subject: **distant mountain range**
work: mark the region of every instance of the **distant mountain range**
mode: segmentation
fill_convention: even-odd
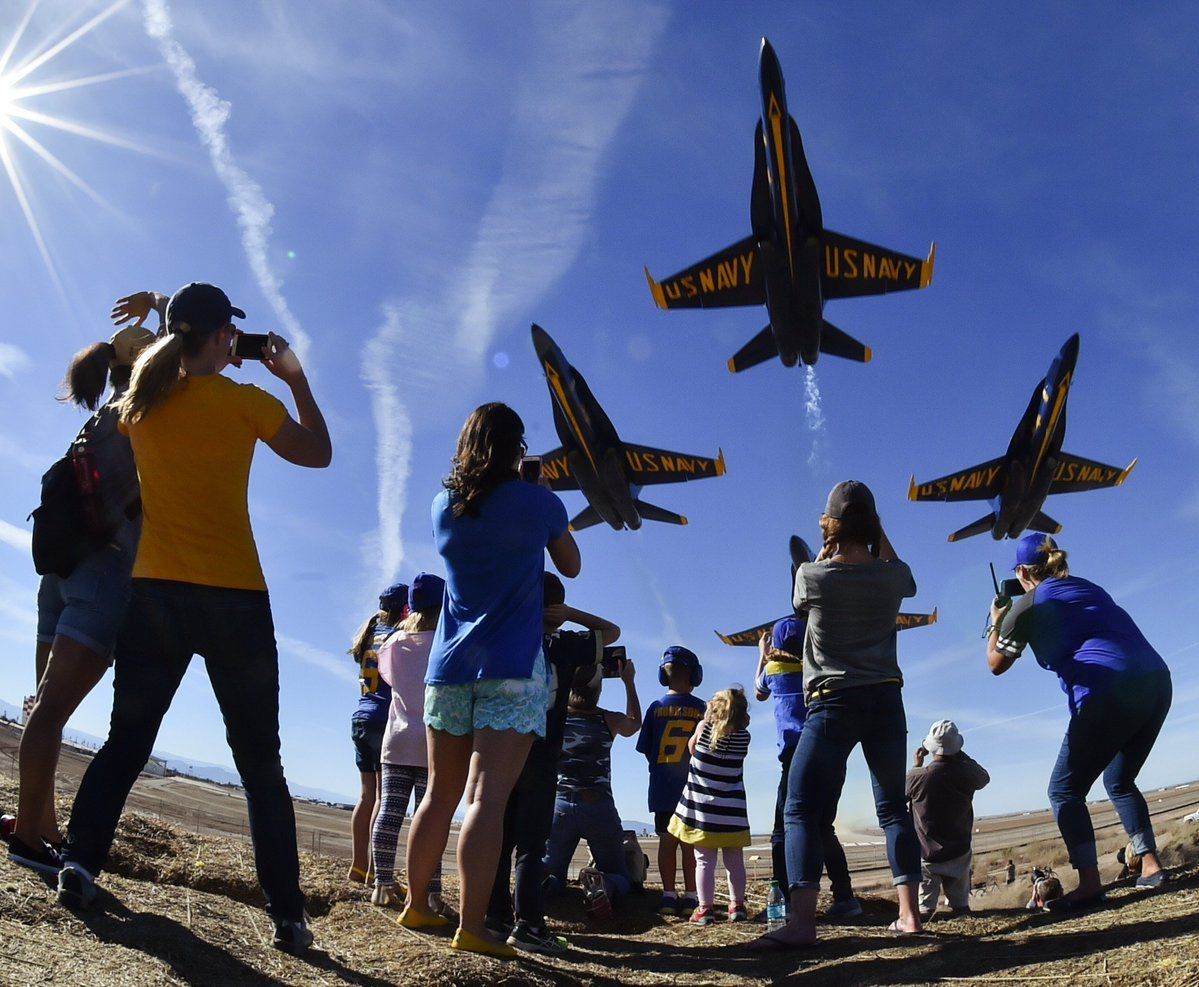
[[[152,755],[164,760],[168,769],[179,774],[212,781],[221,784],[230,784],[240,786],[240,779],[235,769],[230,766],[200,761],[166,751],[155,750]],[[300,785],[289,782],[289,790],[294,797],[343,805],[353,805],[355,797],[342,793]],[[64,739],[83,747],[96,749],[103,744],[104,739],[84,732],[68,729],[64,734]],[[0,698],[0,714],[11,720],[20,721],[21,708]]]

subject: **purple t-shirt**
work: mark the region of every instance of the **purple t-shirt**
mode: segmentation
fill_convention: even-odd
[[[540,486],[516,479],[503,483],[484,498],[477,516],[453,517],[451,491],[442,491],[432,503],[432,518],[436,547],[446,566],[446,590],[425,679],[426,684],[460,684],[482,679],[529,679],[542,641],[545,548],[569,529],[565,507],[555,494]]]

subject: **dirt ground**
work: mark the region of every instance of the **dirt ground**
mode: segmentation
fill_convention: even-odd
[[[280,954],[269,948],[270,924],[262,909],[248,845],[235,837],[199,835],[141,814],[125,815],[97,909],[81,917],[58,907],[49,882],[0,858],[0,985],[135,985],[357,985],[424,984],[453,987],[493,984],[702,985],[793,983],[817,985],[926,984],[1142,984],[1199,987],[1199,827],[1184,827],[1166,834],[1164,856],[1178,870],[1165,891],[1147,894],[1117,885],[1105,909],[1066,920],[1032,915],[1021,910],[1024,884],[979,893],[972,916],[932,921],[922,937],[893,938],[884,929],[896,910],[892,898],[868,896],[863,919],[823,929],[821,945],[801,954],[759,956],[744,948],[763,928],[753,923],[692,928],[684,920],[657,916],[653,892],[630,897],[622,914],[600,928],[586,924],[577,888],[569,890],[550,916],[553,927],[571,942],[570,960],[534,958],[505,962],[452,953],[446,936],[414,934],[394,924],[395,913],[370,906],[362,889],[343,880],[344,861],[305,853],[301,865],[318,947],[304,961]],[[0,781],[0,803],[9,804],[16,793],[13,784]],[[750,889],[760,902],[764,885]]]

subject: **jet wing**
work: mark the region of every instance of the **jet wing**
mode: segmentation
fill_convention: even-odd
[[[935,254],[935,243],[930,249],[928,258],[924,260],[834,232],[826,229],[823,234],[824,248],[824,268],[822,274],[822,292],[825,300],[839,298],[882,294],[890,292],[925,288],[931,283]]]
[[[910,482],[909,501],[945,501],[990,500],[1000,494],[1002,473],[1007,457],[1000,457],[931,481],[917,484],[913,477]]]
[[[559,447],[542,455],[541,474],[552,490],[559,491],[580,489],[570,469],[567,454],[564,448]]]
[[[938,611],[936,607],[931,614],[900,612],[897,617],[897,629],[902,631],[908,629],[917,627],[928,626],[937,623],[938,619]]]
[[[771,621],[745,630],[734,632],[728,635],[715,632],[722,642],[731,646],[757,646],[763,632],[770,632],[778,621]],[[926,626],[937,623],[938,615],[936,608],[931,614],[913,613],[898,613],[896,627],[900,631],[916,627]]]
[[[1124,469],[1062,452],[1057,455],[1058,466],[1048,492],[1050,494],[1077,492],[1121,485],[1126,480],[1136,464],[1136,458]]]
[[[638,487],[650,485],[680,482],[723,475],[726,471],[723,453],[719,452],[716,459],[625,443],[624,445],[628,475],[631,483]]]
[[[756,242],[752,235],[697,263],[659,282],[655,281],[646,269],[645,274],[656,304],[663,309],[686,308],[698,308],[765,305],[766,301],[764,282],[761,273]]]

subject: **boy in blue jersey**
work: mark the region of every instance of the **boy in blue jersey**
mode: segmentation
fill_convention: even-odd
[[[636,749],[647,758],[649,769],[648,807],[654,814],[655,830],[659,837],[658,861],[663,890],[660,914],[688,916],[698,905],[695,880],[695,857],[690,847],[682,846],[684,894],[680,899],[676,893],[676,859],[680,844],[667,828],[686,784],[690,763],[689,741],[704,716],[706,703],[691,694],[702,681],[702,668],[696,655],[685,647],[673,646],[666,649],[659,666],[659,682],[669,690],[664,696],[650,704],[645,714]]]

